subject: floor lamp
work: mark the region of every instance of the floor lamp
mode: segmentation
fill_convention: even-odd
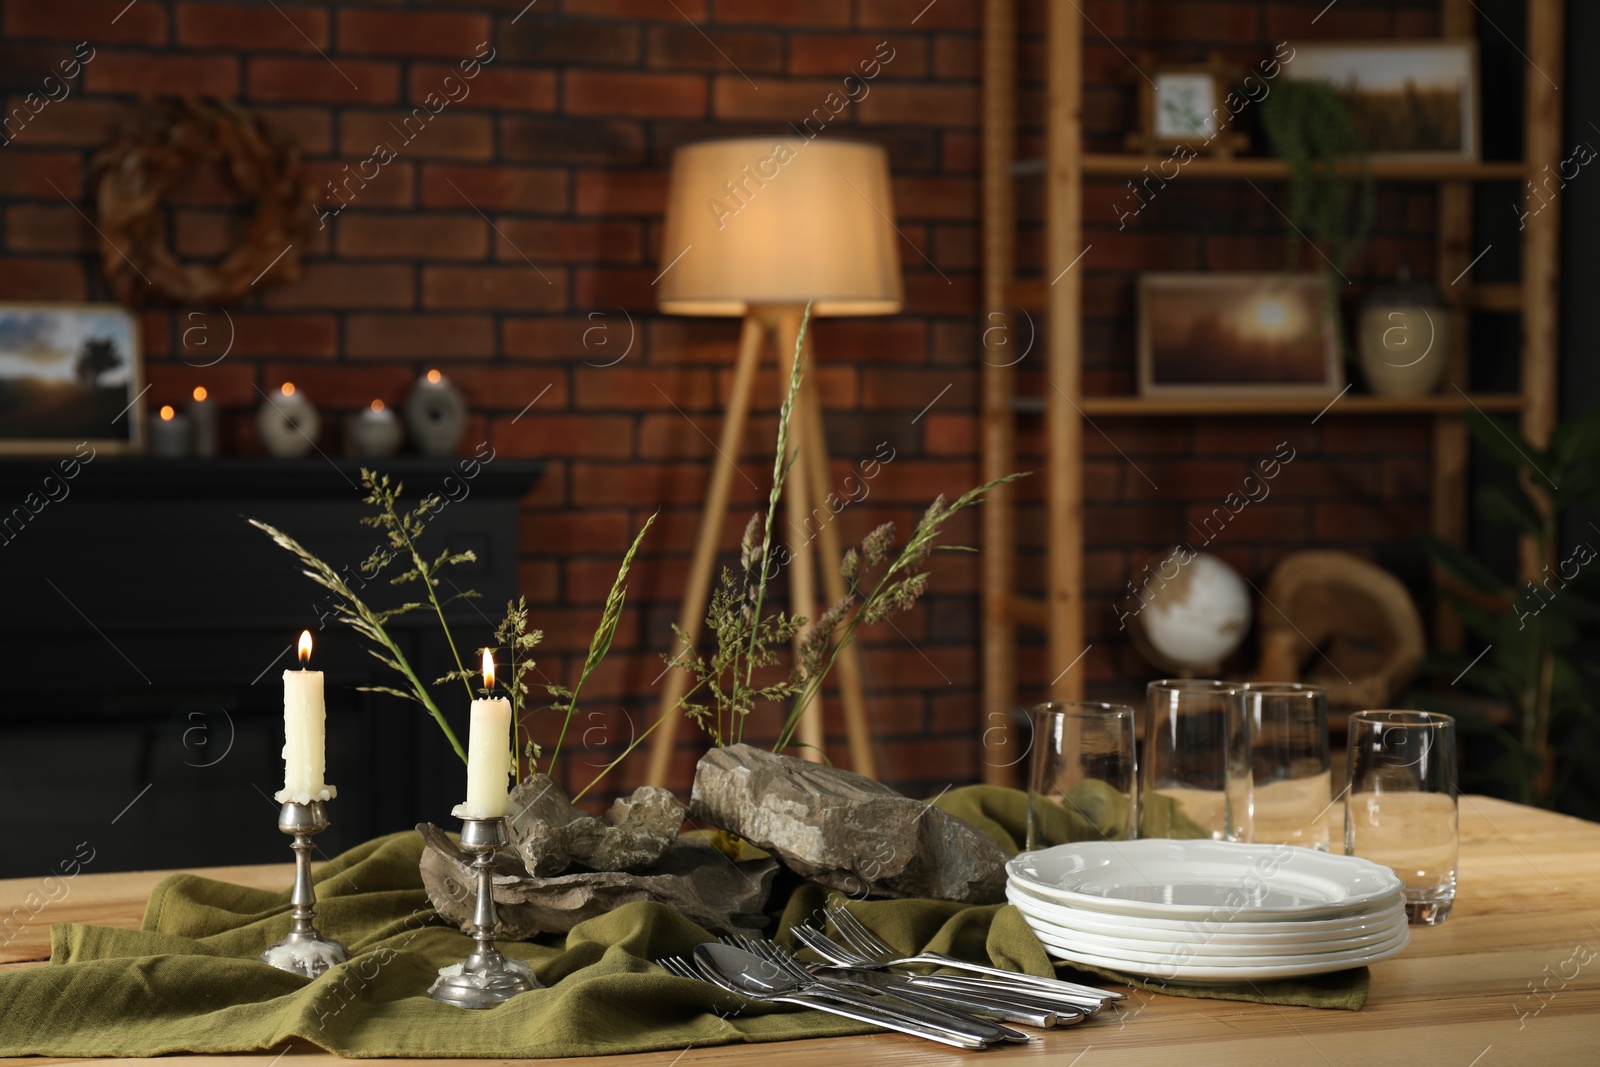
[[[736,139],[685,145],[674,153],[661,256],[667,265],[659,281],[661,311],[671,314],[744,317],[733,382],[683,600],[679,625],[692,642],[700,635],[731,483],[761,353],[767,338],[775,339],[780,383],[788,382],[804,307],[811,301],[813,317],[894,314],[902,307],[902,291],[886,153],[879,146],[841,141],[808,141],[799,136],[785,139]],[[815,619],[818,613],[817,569],[809,545],[794,542],[829,492],[830,474],[815,366],[810,363],[792,414],[790,441],[794,463],[785,485],[785,521],[776,530],[790,545],[791,612]],[[841,651],[836,667],[854,771],[876,775],[858,657],[853,646]],[[666,674],[646,774],[648,783],[665,781],[681,715],[674,711],[688,684],[688,672],[673,669]],[[831,521],[824,521],[814,540],[820,544],[822,591],[830,604],[844,595],[839,534]],[[821,759],[825,736],[820,708],[804,708],[798,731],[806,758]]]

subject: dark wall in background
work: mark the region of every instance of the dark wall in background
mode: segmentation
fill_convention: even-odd
[[[0,155],[0,299],[103,300],[87,164],[140,93],[208,92],[242,100],[302,145],[320,184],[370,155],[375,140],[395,140],[399,155],[308,243],[305,278],[232,308],[235,344],[223,363],[184,347],[191,308],[145,312],[151,404],[176,403],[202,383],[228,408],[230,450],[257,453],[250,416],[262,390],[290,377],[328,414],[322,447],[342,451],[342,418],[376,397],[397,405],[418,373],[437,364],[464,389],[474,412],[466,450],[487,439],[502,455],[548,459],[545,478],[523,505],[520,583],[545,634],[540,671],[570,683],[624,548],[649,513],[662,514],[639,560],[610,662],[588,686],[591,712],[571,774],[581,780],[647,722],[677,606],[729,379],[737,323],[662,317],[653,311],[666,176],[673,146],[698,138],[780,133],[815,109],[883,40],[896,51],[864,98],[844,109],[823,134],[883,142],[891,156],[908,307],[894,318],[823,322],[815,335],[838,478],[886,440],[897,450],[865,499],[837,519],[849,539],[891,518],[906,530],[934,494],[963,490],[978,480],[980,4],[975,0],[539,0],[462,0],[450,3],[244,3],[102,0],[5,0],[0,11],[0,83],[9,109],[82,39],[98,50],[68,99],[48,105]],[[1092,649],[1081,666],[1097,686],[1149,675],[1117,631],[1109,603],[1135,564],[1182,536],[1285,439],[1299,452],[1268,501],[1247,509],[1212,546],[1259,585],[1276,559],[1302,546],[1339,546],[1420,575],[1414,539],[1427,523],[1430,427],[1424,420],[1328,418],[1313,427],[1306,419],[1108,420],[1086,433]],[[1085,258],[1089,392],[1133,390],[1133,280],[1137,270],[1276,269],[1285,261],[1278,186],[1228,187],[1187,180],[1172,184],[1126,233],[1115,233],[1120,183],[1091,181],[1084,211],[1094,251]],[[976,561],[941,556],[929,598],[891,631],[867,637],[866,667],[884,777],[900,787],[933,791],[980,772]],[[1437,28],[1431,0],[1237,1],[1085,0],[1084,11],[1116,45],[1088,36],[1085,125],[1097,142],[1115,145],[1132,122],[1134,86],[1125,57],[1145,48],[1183,59],[1215,51],[1251,66],[1278,41],[1428,35]],[[1404,264],[1431,275],[1434,196],[1427,186],[1385,186],[1375,240],[1355,268],[1348,302]],[[214,181],[198,180],[180,195],[167,224],[175,249],[195,259],[219,255],[240,222]],[[730,548],[767,485],[776,401],[771,374],[743,448],[724,545]],[[393,126],[483,41],[496,51],[471,90],[402,147]],[[1039,477],[1026,486],[1024,578],[1037,574],[1045,529]],[[1568,314],[1592,315],[1593,261],[1571,241]],[[1043,94],[1038,37],[1022,51],[1025,111],[1037,117]],[[1569,395],[1596,396],[1596,370],[1579,355],[1567,360]],[[1595,212],[1600,193],[1578,187],[1564,204],[1569,228]],[[1023,658],[1031,696],[1060,670],[1032,649]],[[1596,87],[1575,31],[1570,83],[1595,100]],[[1038,426],[1024,427],[1025,465],[1038,466]],[[695,743],[684,741],[674,779],[686,786]],[[1594,330],[1568,318],[1575,354]],[[1521,77],[1514,58],[1485,84]],[[1573,18],[1591,27],[1600,15],[1573,2]],[[962,522],[952,538],[972,544],[977,523]],[[1040,5],[1028,5],[1023,22],[1038,31]]]

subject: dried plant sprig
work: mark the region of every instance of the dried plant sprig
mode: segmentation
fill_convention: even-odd
[[[570,690],[560,685],[547,685],[548,694],[557,699],[553,709],[565,713],[560,733],[547,763],[547,773],[553,771],[571,721],[577,710],[577,701],[583,686],[598,667],[610,649],[626,598],[626,580],[635,557],[646,535],[658,517],[658,511],[648,518],[625,554],[605,603],[600,621],[593,634],[584,663],[577,680]]]
[[[421,607],[419,603],[410,603],[385,611],[374,611],[349,587],[337,570],[322,561],[293,538],[272,526],[251,518],[249,523],[266,533],[281,547],[292,553],[304,566],[303,574],[334,595],[334,616],[379,647],[366,649],[369,654],[404,677],[410,687],[409,691],[386,686],[358,686],[359,691],[384,693],[421,704],[436,721],[463,762],[467,759],[466,751],[400,648],[388,634],[384,626],[389,619]]]
[[[443,552],[431,562],[424,559],[416,544],[432,513],[443,506],[442,498],[435,493],[424,497],[415,509],[402,513],[398,506],[404,483],[391,483],[390,477],[362,468],[361,473],[362,484],[367,493],[364,502],[378,509],[377,515],[363,517],[360,521],[385,533],[391,552],[376,551],[362,566],[363,574],[374,575],[402,552],[410,556],[412,567],[389,580],[393,586],[415,581],[421,582],[434,609],[457,669],[438,681],[462,680],[470,701],[474,693],[470,680],[474,673],[468,671],[461,658],[438,596],[438,574],[444,567],[477,560],[475,554],[469,550],[459,553]],[[450,600],[477,596],[474,591],[459,593]]]

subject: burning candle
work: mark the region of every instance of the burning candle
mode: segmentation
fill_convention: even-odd
[[[292,458],[302,456],[311,451],[320,430],[320,419],[316,410],[292,382],[283,382],[276,395],[267,396],[258,412],[258,430],[263,444],[271,455],[281,458]]]
[[[274,798],[279,801],[306,804],[316,800],[329,800],[336,796],[336,788],[325,783],[325,713],[323,672],[306,670],[313,644],[309,630],[302,632],[298,646],[300,670],[288,669],[283,672],[285,739],[283,754],[285,765],[285,787]]]
[[[475,819],[501,818],[507,814],[510,772],[511,706],[507,699],[490,698],[474,700],[471,705],[471,712],[467,780],[467,800],[452,811],[457,817]],[[485,649],[483,656],[483,675],[486,689],[492,690],[495,684],[494,665],[491,653]]]
[[[194,454],[201,457],[214,457],[218,450],[218,418],[216,402],[211,400],[205,387],[197,386],[193,391],[187,413],[193,425]]]
[[[159,417],[150,426],[150,455],[161,458],[181,458],[189,455],[190,439],[190,423],[184,416],[177,414],[171,405],[164,405],[159,410]]]
[[[393,455],[399,448],[402,435],[400,424],[394,413],[385,406],[382,400],[374,399],[368,408],[360,413],[350,424],[350,443],[356,455],[362,457],[380,457]]]
[[[406,421],[413,444],[422,455],[441,456],[453,454],[465,433],[467,409],[463,396],[439,370],[431,369],[415,385],[408,398],[406,406]]]

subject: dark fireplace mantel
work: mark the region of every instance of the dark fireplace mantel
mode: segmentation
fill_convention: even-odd
[[[270,796],[281,786],[281,671],[293,665],[292,643],[303,628],[314,631],[313,666],[326,672],[329,780],[341,789],[318,847],[329,853],[371,836],[446,817],[464,790],[464,771],[438,727],[418,704],[357,688],[398,681],[368,653],[365,641],[329,613],[327,593],[301,574],[298,561],[245,521],[252,517],[281,528],[334,567],[354,571],[385,540],[381,531],[361,525],[360,461],[236,459],[160,461],[99,456],[64,481],[60,461],[37,459],[0,462],[0,517],[13,516],[0,538],[0,584],[9,610],[0,615],[0,831],[7,841],[0,878],[49,871],[87,840],[95,850],[91,871],[261,861],[287,857]],[[472,550],[478,560],[450,569],[443,596],[474,589],[480,598],[450,600],[445,613],[464,648],[485,646],[517,587],[518,506],[544,469],[539,462],[468,458],[365,461],[405,485],[406,504],[436,492],[447,502],[429,521],[421,543],[426,552]],[[428,682],[455,667],[431,610],[397,618],[389,630]],[[435,697],[465,745],[468,696],[458,683],[434,688]],[[416,585],[392,588],[381,578],[360,591],[377,608],[422,598]],[[27,507],[25,525],[12,513]]]

